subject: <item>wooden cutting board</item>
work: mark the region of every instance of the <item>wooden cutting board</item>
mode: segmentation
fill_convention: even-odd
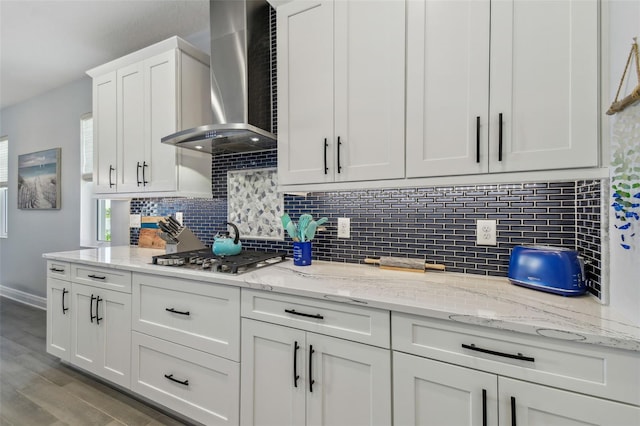
[[[138,241],[138,247],[145,248],[150,248],[165,249],[166,245],[165,241],[160,238],[158,234],[160,232],[159,229],[149,228],[141,228]]]

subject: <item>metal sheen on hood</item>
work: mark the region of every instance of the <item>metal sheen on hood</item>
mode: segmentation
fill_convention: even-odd
[[[269,17],[271,6],[264,0],[210,0],[211,57],[211,96],[213,116],[213,123],[182,131],[162,138],[160,142],[180,147],[215,154],[225,154],[258,151],[276,148],[276,135],[267,130],[271,128],[272,99],[271,94],[270,51],[271,47]]]

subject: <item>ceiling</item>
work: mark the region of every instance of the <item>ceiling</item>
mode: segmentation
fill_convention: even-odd
[[[147,46],[175,35],[181,36],[207,52],[209,47],[209,0],[0,0],[0,109],[38,96],[46,92],[84,77],[87,70]]]

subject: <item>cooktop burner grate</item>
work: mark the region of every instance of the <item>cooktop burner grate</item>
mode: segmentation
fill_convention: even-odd
[[[190,269],[207,270],[218,272],[236,274],[247,272],[285,260],[286,252],[243,250],[240,254],[231,256],[218,256],[212,253],[210,248],[170,254],[154,256],[152,263],[158,265],[189,268]]]

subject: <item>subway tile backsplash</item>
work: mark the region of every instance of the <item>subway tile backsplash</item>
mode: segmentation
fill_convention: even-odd
[[[506,277],[511,247],[522,244],[554,245],[578,249],[587,260],[586,270],[591,293],[601,298],[601,189],[603,182],[596,180],[571,181],[367,190],[315,192],[305,196],[285,195],[284,208],[296,222],[301,213],[311,213],[315,218],[327,217],[326,230],[317,233],[313,243],[313,259],[337,262],[362,263],[366,256],[397,256],[415,258],[425,258],[427,262],[444,263],[448,271]],[[242,169],[276,167],[276,151],[262,152],[214,157],[212,163],[212,199],[195,199],[173,198],[132,200],[131,213],[146,215],[167,215],[179,211],[184,212],[185,222],[206,245],[210,246],[217,231],[226,230],[227,210],[226,171]],[[476,219],[495,219],[497,223],[497,246],[476,245]],[[243,246],[248,248],[287,250],[291,256],[291,241],[287,236],[285,241],[243,240]],[[351,218],[351,239],[337,239],[337,220],[340,216]],[[138,229],[131,229],[131,245],[137,244]]]

